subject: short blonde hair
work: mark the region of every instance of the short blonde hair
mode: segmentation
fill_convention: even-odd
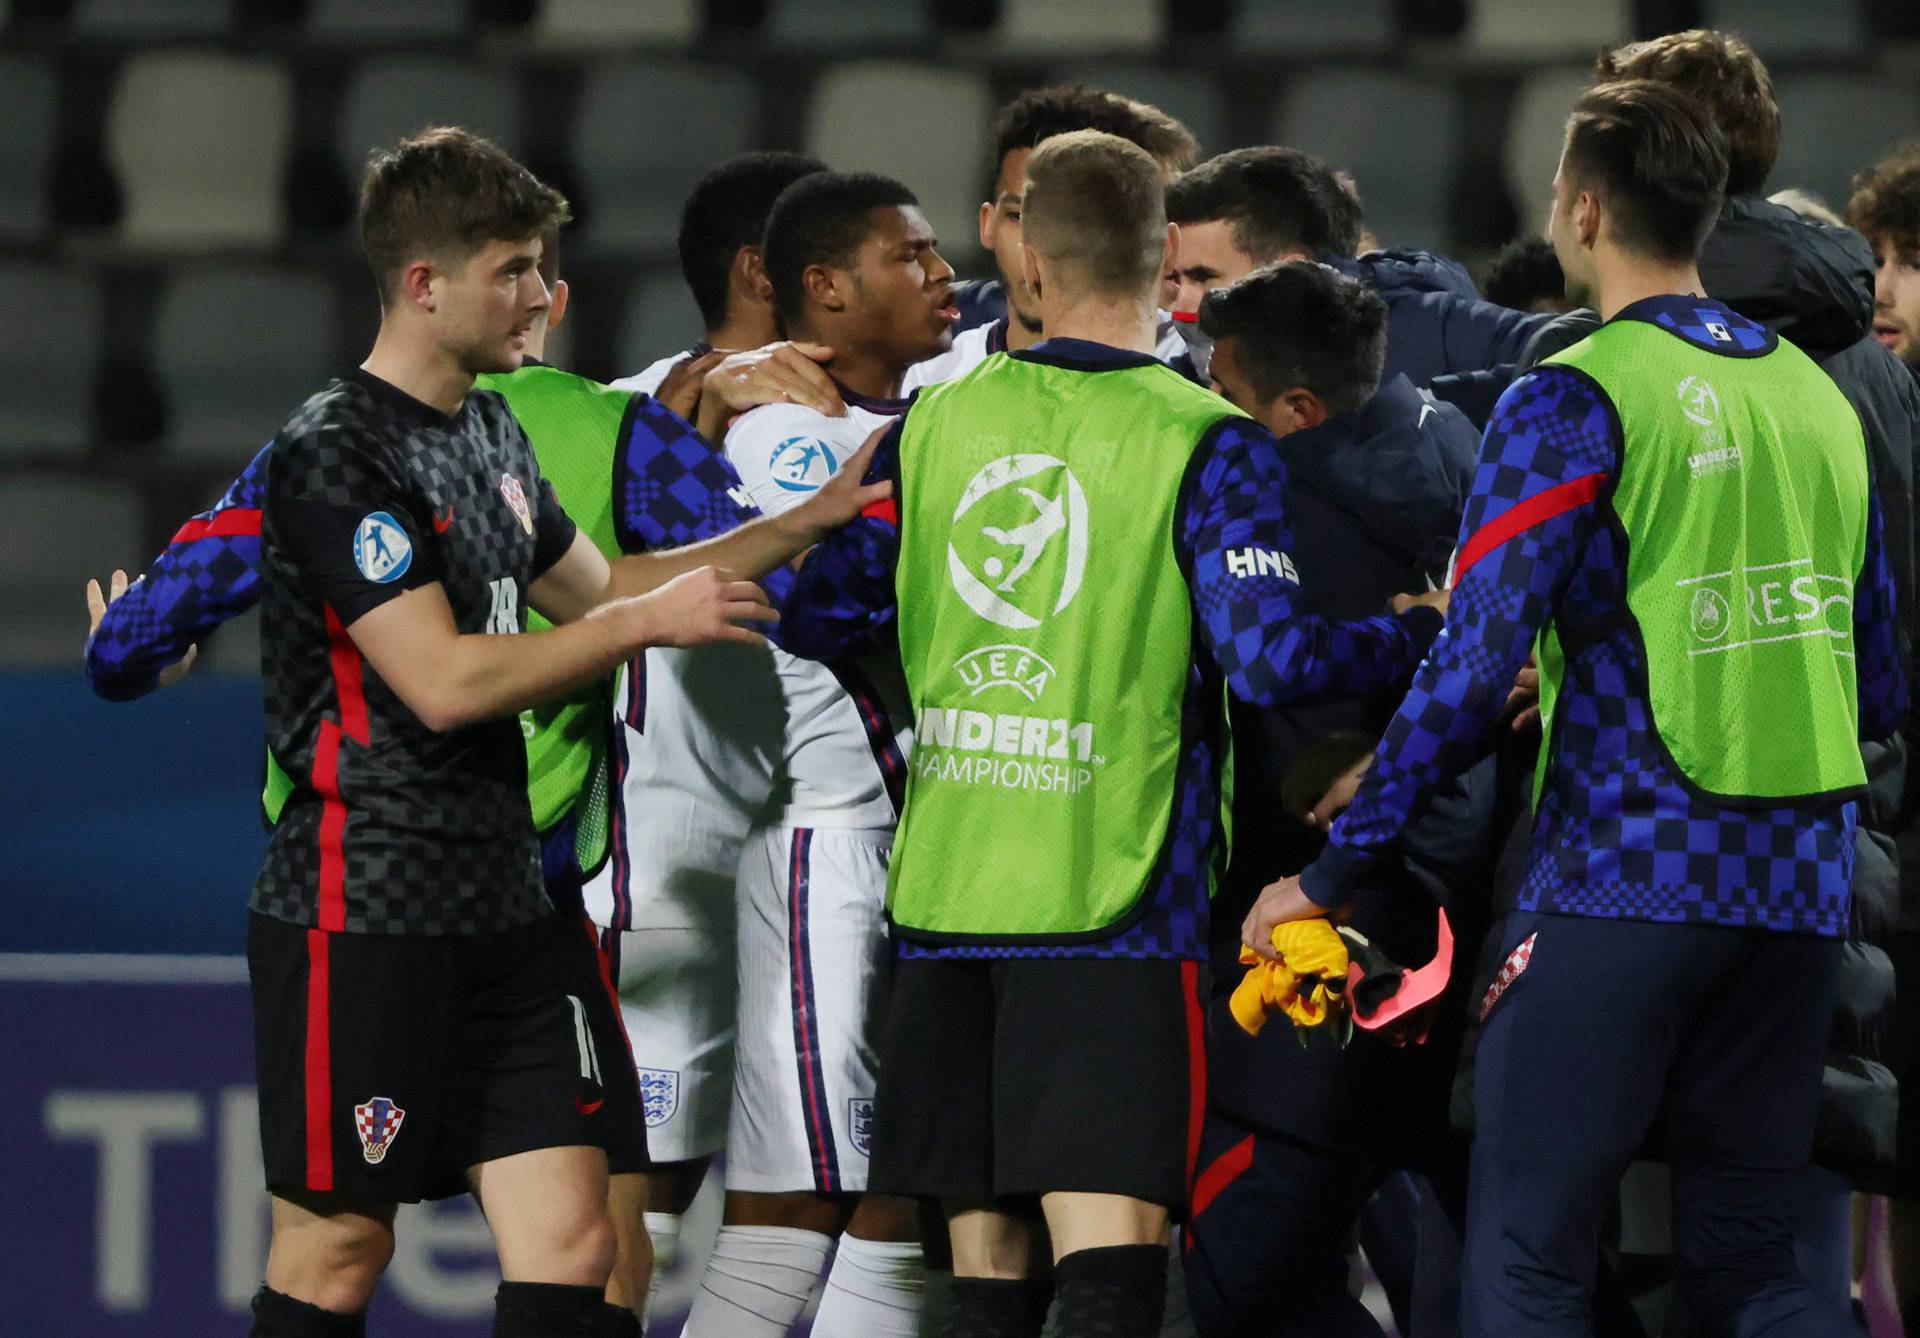
[[[1036,146],[1027,164],[1028,182],[1023,205],[1023,239],[1039,253],[1083,281],[1089,294],[1128,298],[1154,290],[1160,279],[1164,258],[1166,220],[1163,183],[1158,163],[1145,149],[1117,136],[1090,129],[1052,136]]]

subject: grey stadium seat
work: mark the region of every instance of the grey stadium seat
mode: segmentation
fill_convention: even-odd
[[[596,247],[667,253],[673,248],[681,207],[691,187],[717,160],[745,150],[751,143],[756,102],[752,80],[744,73],[706,65],[624,62],[601,65],[589,74],[581,91],[571,143],[576,170],[588,212],[586,236]]]
[[[1767,185],[1772,190],[1794,187],[1810,190],[1844,213],[1852,176],[1886,154],[1900,141],[1920,135],[1920,91],[1909,77],[1876,78],[1852,74],[1818,74],[1781,78],[1776,84],[1782,123],[1781,155]]]
[[[1003,0],[997,34],[1003,49],[1020,54],[1101,51],[1148,52],[1159,48],[1164,36],[1164,9],[1159,0]]]
[[[621,321],[616,363],[623,375],[635,373],[659,359],[686,348],[700,338],[704,321],[678,270],[653,270],[632,287]]]
[[[875,171],[900,179],[915,191],[950,261],[977,248],[977,211],[987,187],[992,92],[983,77],[944,66],[906,62],[854,62],[832,66],[817,83],[808,116],[806,151],[843,171]],[[902,109],[925,109],[929,114],[902,114]]]
[[[1173,70],[1161,66],[1106,63],[1074,65],[1060,72],[1063,79],[1086,83],[1154,105],[1183,122],[1200,141],[1202,158],[1226,148],[1227,114],[1226,94],[1219,80],[1205,74]]]
[[[1227,49],[1247,54],[1296,56],[1337,52],[1376,53],[1387,51],[1397,39],[1397,27],[1393,0],[1341,0],[1336,5],[1323,0],[1241,0],[1229,30]]]
[[[334,288],[317,278],[260,264],[206,262],[179,269],[167,284],[156,316],[153,357],[168,407],[166,449],[186,459],[239,469],[307,397],[322,387],[333,371],[335,312]]]
[[[14,473],[0,489],[0,619],[9,630],[0,640],[0,667],[55,667],[71,672],[77,665],[86,628],[81,596],[88,578],[105,580],[115,567],[136,571],[151,557],[144,528],[144,504],[135,484],[98,482],[65,475]]]
[[[1522,230],[1536,234],[1545,229],[1554,179],[1564,138],[1565,125],[1575,103],[1592,83],[1590,67],[1568,67],[1543,71],[1529,77],[1517,91],[1510,111],[1503,161],[1508,193],[1519,211]]]
[[[1449,205],[1455,166],[1459,116],[1455,89],[1449,83],[1382,71],[1341,69],[1310,72],[1296,81],[1282,101],[1276,140],[1314,153],[1354,174],[1366,206],[1367,224],[1387,247],[1442,249],[1448,244]]]
[[[58,89],[52,64],[29,56],[0,55],[0,180],[6,181],[6,189],[0,192],[0,240],[33,240],[47,231],[49,220],[49,176],[57,129]]]
[[[139,38],[218,37],[227,31],[232,15],[232,0],[80,0],[69,21],[75,34],[125,39]]]
[[[783,45],[861,50],[865,48],[918,43],[928,37],[930,29],[926,6],[894,0],[773,0],[773,9],[765,28],[769,38]]]
[[[1860,50],[1864,40],[1864,5],[1834,0],[1708,0],[1702,26],[1731,31],[1748,40],[1771,67],[1784,58],[1806,55],[1842,55]]]
[[[238,245],[268,246],[277,242],[283,230],[284,174],[292,136],[291,78],[285,69],[269,60],[190,51],[158,51],[131,56],[122,70],[107,120],[107,151],[125,193],[126,208],[120,230],[125,241],[144,246],[203,250]]]
[[[0,362],[15,385],[32,391],[0,396],[0,459],[9,454],[84,456],[92,435],[91,405],[102,357],[102,295],[97,277],[81,270],[32,261],[0,261],[0,287],[17,317],[0,328]]]
[[[458,39],[467,33],[467,4],[462,0],[313,0],[305,25],[306,32],[316,38],[354,42],[381,43],[400,38]]]
[[[428,125],[459,125],[491,138],[516,155],[523,150],[523,113],[514,75],[474,64],[455,64],[432,58],[389,57],[368,61],[350,79],[336,141],[338,158],[350,181],[357,181],[368,154]]]
[[[699,0],[649,0],[643,3],[609,5],[606,0],[543,0],[532,30],[539,45],[555,48],[604,50],[626,46],[682,47],[690,44],[698,34],[700,18]]]
[[[1465,40],[1479,54],[1499,58],[1535,58],[1579,54],[1590,58],[1597,49],[1611,48],[1632,39],[1635,30],[1632,0],[1582,0],[1577,4],[1545,5],[1536,0],[1473,0]]]

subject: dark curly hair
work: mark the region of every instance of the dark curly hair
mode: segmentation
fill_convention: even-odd
[[[1850,224],[1877,244],[1884,241],[1901,254],[1920,249],[1920,141],[1905,142],[1890,155],[1857,175],[1847,212]]]

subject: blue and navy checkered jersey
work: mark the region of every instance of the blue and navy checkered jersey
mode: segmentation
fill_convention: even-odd
[[[86,644],[85,664],[90,686],[107,700],[132,700],[154,689],[161,671],[174,663],[229,618],[254,606],[261,596],[261,522],[269,444],[258,453],[212,508],[196,515],[180,528],[164,551],[125,595],[113,602]]]
[[[1302,874],[1303,890],[1321,905],[1337,905],[1441,782],[1478,758],[1540,630],[1552,619],[1596,632],[1569,641],[1550,761],[1535,821],[1531,861],[1515,903],[1521,910],[1843,935],[1848,925],[1857,806],[1849,801],[1816,813],[1789,807],[1733,810],[1703,800],[1683,783],[1663,754],[1652,720],[1646,664],[1627,615],[1625,554],[1614,532],[1603,485],[1618,474],[1623,446],[1612,407],[1591,380],[1551,364],[1520,378],[1501,398],[1487,429],[1461,532],[1463,561],[1446,623],[1377,751],[1370,773],[1315,864]],[[1877,504],[1871,504],[1865,560],[1853,599],[1861,738],[1878,740],[1895,732],[1906,700],[1891,579]],[[1707,323],[1721,326],[1743,352],[1772,347],[1775,335],[1716,302],[1695,297],[1657,297],[1633,304],[1613,319],[1650,321],[1710,350],[1718,344]]]
[[[1143,915],[1111,940],[1067,946],[900,946],[906,955],[952,957],[1135,957],[1197,959],[1206,957],[1210,872],[1220,851],[1220,766],[1226,744],[1223,683],[1245,701],[1270,707],[1322,695],[1359,695],[1393,683],[1407,674],[1442,621],[1431,609],[1338,624],[1297,611],[1297,583],[1262,563],[1259,572],[1230,568],[1227,553],[1250,547],[1284,554],[1291,543],[1284,507],[1285,473],[1280,447],[1266,430],[1250,419],[1228,418],[1211,428],[1196,448],[1186,474],[1174,543],[1192,591],[1194,643],[1183,700],[1183,740],[1172,814]],[[892,503],[877,506],[814,549],[800,570],[774,638],[795,654],[820,659],[897,651],[895,576],[899,554],[898,508]],[[1082,341],[1056,338],[1011,356],[1095,374],[1151,364],[1151,357]],[[877,449],[869,479],[898,478],[899,427]]]

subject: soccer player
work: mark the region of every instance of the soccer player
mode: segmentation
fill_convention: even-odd
[[[609,1262],[604,1147],[629,1160],[645,1156],[636,1090],[594,959],[543,896],[518,727],[491,718],[596,678],[637,641],[690,634],[646,621],[704,613],[705,635],[748,636],[719,619],[764,607],[750,589],[697,572],[650,596],[607,604],[581,625],[510,643],[472,634],[520,632],[522,596],[562,616],[586,612],[605,591],[652,585],[703,555],[608,565],[566,519],[498,399],[467,393],[476,372],[512,370],[550,301],[536,270],[540,235],[564,221],[566,204],[484,140],[442,129],[411,139],[373,164],[363,195],[363,232],[383,295],[383,329],[366,369],[312,400],[263,454],[269,744],[292,780],[257,891],[250,933],[274,1247],[255,1316],[258,1333],[353,1332],[390,1248],[393,1203],[474,1188],[493,1223],[505,1273],[497,1332],[541,1334],[598,1322]],[[777,535],[763,523],[723,547],[758,571],[810,534]],[[245,529],[247,507],[215,514],[202,539]],[[237,553],[216,551],[202,573],[230,579]]]
[[[1454,1049],[1438,1035],[1423,1046],[1396,1047],[1374,1032],[1356,1031],[1345,1049],[1321,1032],[1297,1044],[1294,1029],[1277,1016],[1255,1037],[1236,1025],[1227,1000],[1246,970],[1238,962],[1241,918],[1275,871],[1298,871],[1317,850],[1321,838],[1303,819],[1330,779],[1370,753],[1395,700],[1314,700],[1276,710],[1233,709],[1235,847],[1214,909],[1206,1122],[1182,1255],[1188,1301],[1200,1334],[1378,1335],[1380,1328],[1347,1289],[1346,1249],[1363,1205],[1389,1167],[1426,1164],[1442,1155]],[[1327,618],[1365,616],[1402,589],[1443,586],[1477,454],[1478,435],[1460,411],[1422,397],[1404,378],[1380,384],[1387,335],[1385,304],[1367,285],[1313,262],[1294,260],[1209,292],[1199,308],[1200,329],[1214,342],[1210,373],[1220,392],[1279,437],[1288,468],[1287,508],[1301,607]],[[1485,865],[1491,843],[1492,777],[1484,771],[1453,787],[1406,842],[1406,854],[1369,881],[1355,925],[1397,960],[1417,964],[1435,954],[1436,897],[1461,924],[1461,907],[1449,894]]]
[[[1166,1223],[1183,1204],[1200,1125],[1202,1019],[1196,992],[1218,841],[1224,684],[1259,703],[1381,687],[1409,671],[1441,621],[1431,606],[1339,625],[1295,611],[1280,455],[1267,431],[1153,357],[1156,302],[1170,245],[1158,166],[1146,152],[1115,136],[1084,130],[1048,138],[1028,159],[1023,266],[1049,338],[923,393],[881,442],[872,476],[898,478],[898,507],[878,506],[808,556],[786,608],[786,648],[826,659],[869,651],[900,653],[919,726],[887,896],[898,947],[881,1053],[870,1188],[942,1201],[954,1250],[954,1334],[1038,1334],[1044,1305],[1026,1280],[1036,1197],[1051,1237],[1062,1336],[1157,1334],[1166,1290]]]
[[[886,865],[905,775],[908,730],[894,666],[841,661],[825,665],[776,653],[777,711],[786,718],[770,811],[739,863],[739,1035],[727,1160],[726,1218],[688,1323],[695,1338],[781,1335],[798,1318],[836,1236],[839,1246],[814,1330],[819,1335],[913,1334],[920,1298],[919,1221],[910,1204],[865,1198],[876,1080],[874,1018],[882,997],[887,946],[884,912]],[[790,337],[834,349],[829,368],[848,407],[839,417],[796,406],[770,405],[741,416],[727,436],[727,451],[756,504],[769,515],[784,512],[842,470],[876,427],[891,423],[906,406],[897,394],[906,368],[946,346],[956,314],[948,302],[952,275],[910,190],[896,181],[872,175],[823,173],[800,180],[781,196],[768,220],[763,254],[779,321]]]
[[[1920,376],[1920,143],[1909,143],[1858,176],[1848,210],[1850,222],[1873,244],[1877,265],[1873,335]]]
[[[1549,319],[1478,300],[1465,273],[1452,262],[1426,252],[1358,252],[1362,230],[1361,202],[1332,169],[1310,154],[1286,147],[1262,146],[1225,152],[1173,180],[1167,190],[1168,215],[1182,230],[1174,318],[1189,324],[1207,290],[1235,281],[1259,267],[1287,259],[1314,258],[1367,282],[1387,301],[1389,313],[1386,381],[1403,374],[1422,390],[1441,374],[1476,371],[1515,361],[1530,335]]]
[[[965,374],[991,353],[1030,347],[1042,338],[1038,304],[1021,277],[1021,202],[1026,182],[1026,161],[1035,147],[1051,135],[1093,128],[1131,141],[1153,156],[1167,180],[1194,166],[1199,145],[1185,125],[1153,106],[1078,83],[1027,90],[1000,111],[995,129],[996,171],[992,198],[980,205],[979,236],[981,247],[994,255],[998,279],[955,285],[955,300],[965,316],[950,350],[909,370],[904,384],[907,392]],[[1184,343],[1168,329],[1159,342],[1163,357],[1184,353]]]
[[[737,992],[734,956],[736,870],[748,835],[770,800],[783,726],[771,658],[766,648],[716,645],[684,649],[653,648],[622,669],[614,694],[613,856],[587,886],[587,909],[605,929],[648,1114],[647,1228],[655,1253],[655,1287],[679,1254],[680,1224],[725,1137],[732,1095]],[[705,365],[720,350],[762,348],[779,338],[760,245],[768,214],[781,190],[825,165],[797,154],[755,152],[724,160],[697,183],[683,207],[678,236],[682,274],[702,314],[704,336],[688,350],[664,357],[614,386],[650,393],[678,369]],[[698,508],[686,509],[672,487],[629,489],[622,542],[632,551],[670,547],[717,532]],[[830,413],[844,411],[830,380],[813,359],[827,350],[786,348],[752,371],[768,378],[769,396]],[[705,433],[716,443],[725,437],[724,422]]]
[[[1837,1335],[1854,1331],[1838,1297],[1816,1295],[1797,1267],[1786,1205],[1808,1162],[1849,907],[1857,804],[1865,780],[1857,740],[1890,734],[1906,703],[1890,579],[1859,418],[1827,375],[1790,343],[1705,295],[1695,259],[1720,210],[1729,162],[1724,138],[1695,101],[1651,80],[1596,86],[1570,117],[1549,228],[1574,298],[1600,313],[1600,330],[1513,384],[1493,413],[1463,524],[1453,610],[1354,798],[1313,865],[1263,891],[1242,933],[1261,952],[1274,923],[1339,908],[1442,783],[1478,753],[1537,637],[1546,736],[1532,857],[1507,929],[1505,964],[1482,1000],[1463,1316],[1470,1335],[1587,1334],[1597,1242],[1623,1172],[1662,1111],[1672,1171],[1676,1280],[1694,1320],[1723,1332]]]

